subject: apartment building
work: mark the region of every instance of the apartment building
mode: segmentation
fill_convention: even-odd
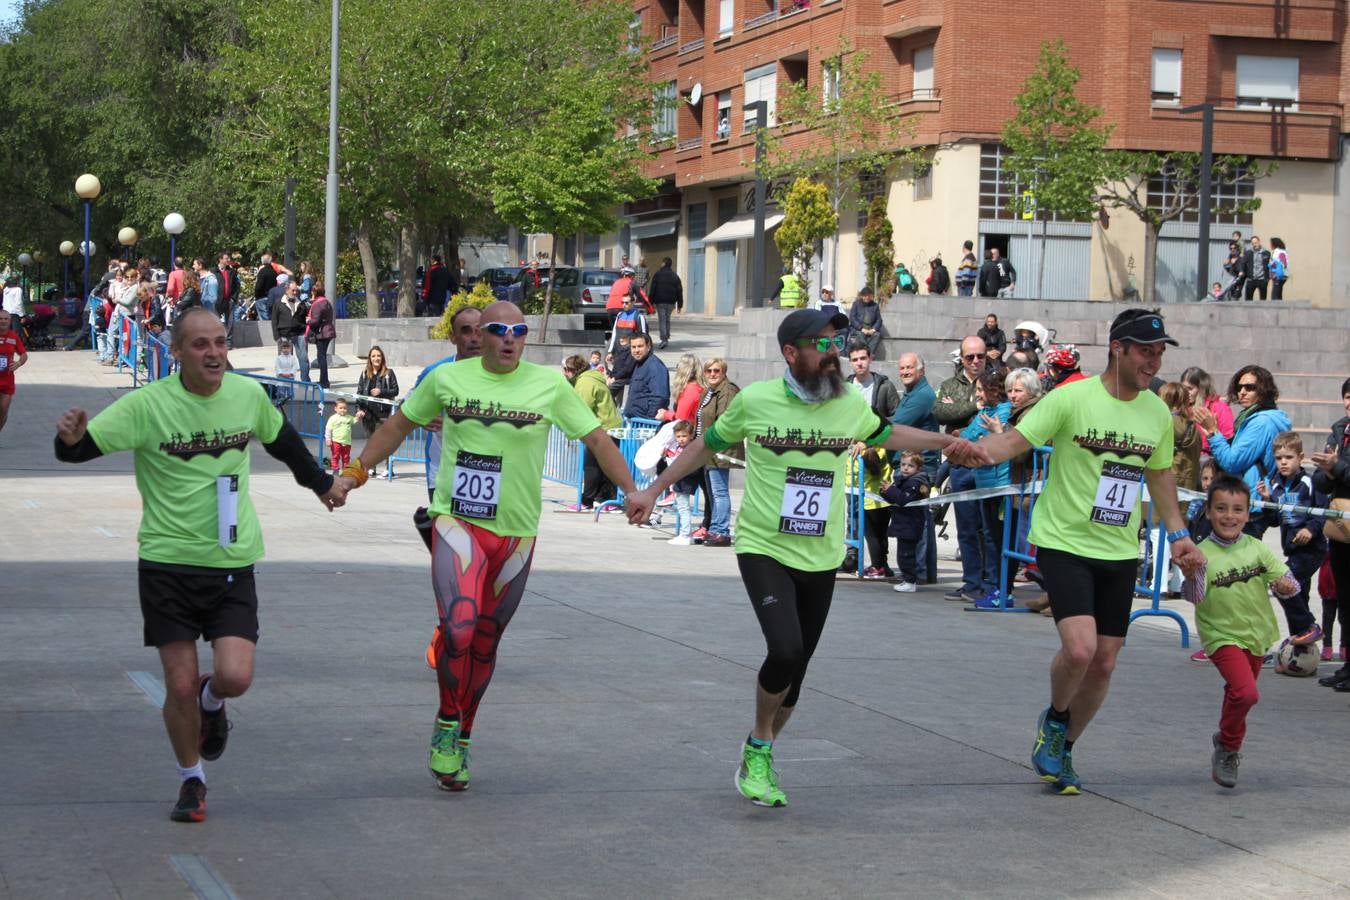
[[[1244,189],[1263,203],[1256,213],[1216,217],[1211,235],[1211,271],[1217,280],[1231,232],[1281,237],[1289,248],[1292,274],[1284,296],[1326,306],[1350,306],[1350,201],[1342,110],[1347,90],[1346,11],[1340,0],[1144,0],[957,2],[946,0],[636,0],[632,28],[646,40],[654,98],[662,101],[653,137],[657,154],[648,173],[663,180],[660,196],[622,209],[624,228],[604,241],[608,255],[672,256],[685,280],[690,310],[728,315],[749,296],[754,141],[747,104],[765,99],[773,125],[778,88],[790,80],[830,91],[831,62],[845,45],[864,52],[867,67],[880,73],[891,101],[887,113],[909,119],[916,143],[928,148],[934,164],[920,179],[859,185],[860,196],[886,195],[899,258],[922,277],[935,254],[954,264],[966,239],[980,251],[998,245],[1019,270],[1018,296],[1033,296],[1044,247],[1044,297],[1052,299],[1125,299],[1138,289],[1143,272],[1144,229],[1137,217],[1118,209],[1088,221],[1051,221],[1044,226],[1008,202],[1022,193],[1003,169],[998,137],[1045,39],[1063,38],[1080,72],[1079,97],[1104,109],[1104,120],[1114,124],[1113,148],[1199,150],[1201,117],[1181,110],[1196,103],[1215,104],[1214,152],[1278,160],[1276,173]],[[1157,294],[1159,300],[1190,298],[1195,280],[1198,226],[1192,217],[1165,225],[1159,236]],[[819,271],[814,284],[830,281],[845,298],[862,283],[859,215],[842,216],[837,272]],[[1172,186],[1161,176],[1150,183],[1150,196],[1158,203]],[[568,246],[572,255],[598,257],[599,238],[591,248]],[[780,264],[769,240],[769,284]],[[789,144],[813,139],[784,125]]]

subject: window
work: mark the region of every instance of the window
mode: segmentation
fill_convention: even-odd
[[[1151,94],[1153,102],[1168,103],[1178,103],[1180,99],[1181,85],[1181,49],[1154,48],[1152,52],[1152,81]]]
[[[868,209],[872,201],[878,197],[885,196],[887,184],[884,171],[864,171],[859,174],[857,190],[857,227],[860,232],[866,225],[868,217]]]
[[[731,92],[728,90],[717,93],[717,105],[716,138],[722,140],[729,138],[731,129],[730,122],[731,107],[732,105]]]
[[[720,0],[719,13],[719,37],[730,36],[734,31],[735,0]]]
[[[915,49],[912,58],[913,74],[912,97],[916,99],[927,99],[935,97],[933,73],[934,47],[930,46]]]
[[[777,63],[772,63],[746,71],[745,76],[745,95],[743,103],[743,134],[754,130],[756,119],[756,112],[750,105],[761,100],[767,102],[766,121],[768,126],[776,125],[776,85]]]
[[[657,85],[654,91],[654,101],[652,135],[653,141],[660,141],[674,137],[676,130],[677,101],[676,88],[676,82],[674,80]]]
[[[1019,183],[1002,165],[1003,157],[1008,151],[1001,144],[985,144],[981,146],[979,209],[979,215],[981,219],[1022,220],[1024,205],[1034,206],[1034,198],[1031,194],[1030,186]],[[1076,221],[1071,218],[1041,212],[1036,219],[1044,218],[1048,221]]]
[[[913,180],[913,199],[917,201],[931,199],[933,184],[933,166],[929,164],[916,171]]]
[[[827,110],[832,110],[837,107],[840,97],[841,60],[838,56],[827,60],[822,63],[822,99],[823,107]]]
[[[697,203],[688,205],[687,212],[687,226],[688,238],[691,243],[702,241],[707,232],[708,209],[706,203]]]
[[[1298,57],[1272,57],[1245,55],[1238,55],[1236,59],[1236,84],[1237,104],[1239,108],[1269,108],[1277,106],[1288,109],[1296,109],[1299,96],[1298,84],[1299,62]]]
[[[1226,180],[1215,177],[1212,183],[1212,224],[1217,225],[1252,225],[1252,212],[1236,212],[1237,204],[1254,199],[1254,181],[1249,178]],[[1151,176],[1148,182],[1147,201],[1148,209],[1161,210],[1172,208],[1182,194],[1199,196],[1196,184],[1183,181],[1174,170],[1169,169]],[[1197,200],[1191,200],[1191,208],[1184,211],[1176,221],[1195,224],[1199,219]]]
[[[628,50],[635,53],[639,51],[641,46],[642,18],[640,13],[636,13],[630,22],[628,33]]]

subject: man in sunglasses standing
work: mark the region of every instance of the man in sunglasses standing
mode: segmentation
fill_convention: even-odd
[[[944,596],[946,600],[974,603],[983,597],[988,586],[995,584],[997,560],[985,558],[984,550],[987,544],[982,535],[983,528],[977,500],[953,503],[962,572],[962,584]],[[968,336],[962,340],[960,351],[960,370],[940,385],[933,413],[940,426],[950,433],[958,433],[976,416],[975,383],[987,365],[986,342],[980,336]],[[951,492],[971,491],[976,487],[973,469],[953,464],[949,475]]]
[[[782,378],[756,382],[738,393],[727,408],[646,490],[627,496],[627,509],[631,523],[645,522],[654,502],[670,485],[712,461],[714,455],[744,441],[747,463],[745,491],[739,514],[735,547],[741,575],[767,644],[767,657],[759,670],[754,725],[746,741],[734,782],[742,796],[760,806],[783,807],[787,802],[772,765],[772,746],[797,705],[806,668],[822,633],[831,603],[836,571],[844,556],[845,470],[854,463],[850,450],[859,442],[892,450],[945,450],[955,461],[976,466],[988,460],[979,448],[955,437],[892,424],[879,418],[862,395],[845,384],[838,363],[848,316],[801,308],[783,318],[776,335],[787,369]]]
[[[475,715],[491,677],[500,640],[523,595],[532,560],[541,504],[539,487],[550,428],[555,423],[569,438],[580,438],[608,478],[628,493],[635,487],[620,451],[559,371],[522,360],[527,327],[518,305],[496,301],[481,311],[481,356],[435,367],[366,444],[358,459],[344,469],[339,479],[350,489],[364,485],[370,471],[389,456],[415,428],[441,416],[442,458],[429,514],[433,517],[432,575],[442,639],[435,659],[441,695],[429,753],[429,768],[440,789],[459,792],[469,786],[469,747]]]

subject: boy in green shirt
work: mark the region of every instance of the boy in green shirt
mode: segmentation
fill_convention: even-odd
[[[325,429],[325,437],[330,449],[330,460],[334,475],[340,474],[341,469],[350,463],[352,440],[352,430],[356,420],[355,416],[349,414],[347,400],[337,399],[334,404],[334,411],[327,421]]]

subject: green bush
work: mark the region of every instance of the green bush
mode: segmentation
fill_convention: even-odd
[[[523,308],[523,312],[528,315],[543,315],[546,289],[534,289],[527,291]],[[565,296],[555,293],[551,299],[551,314],[568,314],[572,312],[571,300]]]
[[[471,291],[462,291],[452,296],[441,318],[431,329],[431,338],[439,340],[449,340],[452,334],[451,321],[454,315],[461,309],[467,306],[483,308],[496,300],[489,286],[484,281],[478,281]]]

